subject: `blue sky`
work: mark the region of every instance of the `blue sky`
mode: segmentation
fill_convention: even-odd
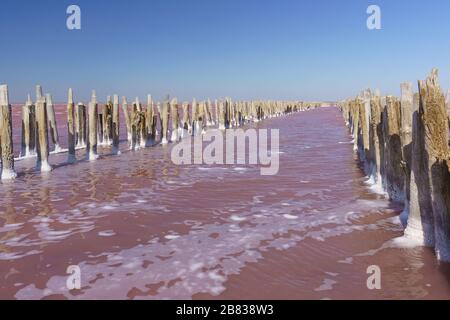
[[[354,95],[365,87],[380,88],[383,93],[398,94],[400,82],[422,80],[435,65],[441,71],[441,83],[445,90],[450,87],[450,0],[388,0],[384,1],[346,0],[116,0],[28,0],[2,0],[0,14],[0,82],[9,84],[11,100],[18,102],[24,101],[27,93],[34,93],[34,86],[39,83],[59,101],[65,101],[67,88],[73,87],[76,100],[87,100],[93,88],[101,99],[115,92],[133,98],[139,95],[143,100],[149,92],[160,100],[167,94],[186,100],[230,96],[236,99],[319,99],[332,100]],[[369,31],[366,27],[366,10],[369,4],[378,4],[382,11],[382,31]],[[82,12],[82,30],[69,32],[66,27],[66,9],[71,4],[79,5]]]

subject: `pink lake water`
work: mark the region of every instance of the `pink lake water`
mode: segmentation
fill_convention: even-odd
[[[388,202],[383,196],[372,193],[354,155],[350,135],[337,108],[324,108],[266,120],[246,127],[280,129],[280,170],[277,176],[261,176],[259,166],[175,166],[170,159],[172,145],[128,151],[125,129],[121,130],[121,156],[112,156],[110,148],[100,148],[101,159],[93,162],[84,161],[84,150],[77,151],[79,162],[74,165],[66,165],[66,154],[50,155],[50,162],[55,169],[46,175],[34,171],[35,158],[15,162],[19,177],[13,182],[0,184],[0,298],[5,299],[443,299],[450,299],[450,269],[448,264],[437,262],[432,250],[425,248],[404,249],[395,246],[392,241],[403,233],[398,217],[401,206]],[[66,268],[71,265],[79,265],[81,272],[82,289],[69,291],[66,287]],[[367,289],[367,268],[372,265],[379,265],[382,275],[382,290]],[[56,109],[62,147],[66,147],[65,108],[61,106]],[[20,151],[20,108],[14,108],[14,136],[16,152]]]

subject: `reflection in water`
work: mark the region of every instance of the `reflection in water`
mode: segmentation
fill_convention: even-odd
[[[332,298],[449,298],[449,265],[437,263],[432,251],[422,248],[400,249],[391,240],[403,234],[397,217],[401,208],[370,192],[353,155],[349,137],[337,109],[327,108],[268,120],[251,126],[259,128],[280,128],[280,173],[276,176],[261,176],[259,166],[174,166],[170,159],[171,146],[161,146],[135,151],[127,150],[125,135],[120,156],[112,156],[109,148],[100,149],[102,158],[94,162],[84,161],[84,150],[78,150],[76,165],[66,165],[66,155],[52,155],[50,159],[56,170],[44,176],[34,171],[35,158],[17,162],[17,169],[23,173],[16,182],[0,184],[0,298],[94,298],[145,299],[180,298],[254,298],[319,299]],[[82,290],[69,292],[65,287],[67,266],[79,264],[82,274]],[[369,291],[366,286],[366,268],[371,265],[379,265],[382,271],[382,291]],[[60,132],[65,133],[64,112],[58,112]]]

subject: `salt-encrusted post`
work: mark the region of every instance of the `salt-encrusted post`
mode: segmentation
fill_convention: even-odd
[[[34,107],[30,95],[28,95],[27,101],[22,108],[22,133],[21,156],[24,157],[28,157],[34,152],[35,144],[35,123]],[[31,140],[34,139],[34,141]]]
[[[114,154],[118,154],[120,153],[119,148],[119,140],[120,134],[119,127],[120,129],[119,116],[119,99],[118,95],[114,95],[113,101],[112,118],[112,141],[113,145],[112,152]]]
[[[192,135],[196,135],[198,130],[198,105],[196,99],[194,98],[192,103],[191,110],[191,118],[192,126],[191,124],[192,130]]]
[[[401,202],[405,201],[404,192],[405,175],[402,166],[402,155],[400,135],[401,117],[400,101],[396,98],[389,95],[386,99],[386,106],[383,115],[383,131],[385,150],[384,156],[385,164],[385,182],[386,190],[391,200]]]
[[[219,119],[218,121],[218,101],[216,98],[214,105],[214,113],[213,117],[214,125],[218,123]]]
[[[366,165],[367,157],[369,156],[370,150],[369,135],[370,105],[371,91],[368,89],[363,91],[362,100],[360,106],[360,128],[361,126],[360,135],[361,142],[360,155],[360,160],[364,162],[365,166],[365,172],[368,173],[368,168]],[[321,107],[319,103],[317,107]]]
[[[130,149],[133,150],[137,149],[139,145],[140,122],[139,107],[140,104],[138,99],[136,97],[136,101],[133,104],[132,108],[131,109],[131,144]]]
[[[69,88],[68,94],[67,115],[68,137],[68,163],[73,163],[76,161],[75,148],[75,133],[74,116],[74,112],[75,106],[73,98],[73,92],[71,88]]]
[[[152,96],[148,94],[147,99],[146,119],[145,123],[146,131],[147,142],[146,145],[152,145],[154,142],[155,136],[154,136],[152,131],[153,123],[153,116],[154,112],[153,111],[153,103]]]
[[[59,142],[59,138],[56,121],[55,112],[52,98],[51,94],[47,94],[46,97],[47,109],[47,113],[49,125],[50,133],[51,133],[52,141],[54,145],[54,151],[56,152],[60,152],[61,150],[60,144]]]
[[[136,100],[136,104],[138,115],[139,120],[138,127],[138,141],[140,145],[141,148],[145,148],[147,143],[146,121],[146,114],[143,110],[142,105],[139,101],[139,99],[137,96]]]
[[[104,131],[103,127],[104,121],[104,105],[98,105],[97,103],[97,122],[98,120],[97,129],[97,144],[99,145],[103,145],[104,143],[103,137]]]
[[[108,146],[112,144],[112,135],[113,137],[112,128],[112,123],[113,103],[110,96],[108,96],[107,99],[107,103],[104,105],[103,110],[103,116],[102,120],[103,122],[102,126],[103,130],[103,144]]]
[[[75,123],[76,147],[78,148],[82,148],[86,147],[87,130],[86,124],[87,120],[86,114],[87,116],[86,107],[83,103],[78,103],[75,108]]]
[[[42,172],[48,172],[52,170],[52,169],[48,161],[49,154],[48,129],[48,124],[46,102],[45,97],[38,95],[39,98],[36,104],[37,130],[38,137],[37,138],[37,162],[36,169]]]
[[[434,225],[431,201],[430,188],[430,183],[428,171],[428,162],[426,158],[425,143],[425,130],[422,118],[423,110],[419,109],[420,99],[420,95],[415,93],[413,103],[412,149],[411,158],[410,196],[409,215],[407,225],[405,232],[405,236],[425,246],[433,247],[435,243],[434,236]]]
[[[214,122],[211,114],[212,104],[210,99],[208,99],[205,105],[206,123],[207,126],[213,126],[214,124]]]
[[[405,176],[405,209],[401,216],[402,225],[406,225],[409,206],[410,194],[411,159],[412,139],[413,100],[414,96],[411,83],[403,83],[401,86],[401,121],[400,134],[402,157],[402,165],[404,170]]]
[[[359,123],[359,118],[360,120],[359,111],[360,111],[359,104],[359,99],[356,99],[351,105],[353,110],[352,119],[353,123],[352,132],[354,139],[354,151],[357,151],[358,149],[358,143]]]
[[[170,106],[171,117],[172,121],[172,127],[171,142],[178,142],[179,138],[179,119],[178,104],[177,99],[172,99]]]
[[[9,102],[8,85],[0,85],[0,127],[1,155],[2,163],[1,180],[11,180],[16,178],[16,173],[14,169],[14,155],[13,151],[12,130],[12,110]]]
[[[182,138],[184,138],[188,136],[189,135],[189,131],[191,128],[191,124],[189,112],[189,104],[186,102],[185,101],[182,105],[183,118],[182,121]]]
[[[126,97],[122,97],[122,109],[124,114],[126,126],[127,128],[127,137],[129,142],[131,142],[132,138],[132,132],[130,115],[128,110],[128,106],[127,102]]]
[[[205,103],[203,100],[198,106],[198,112],[197,125],[198,129],[197,130],[197,134],[203,134],[205,129]]]
[[[37,85],[36,88],[36,101],[39,101],[43,96],[43,91],[41,86],[39,85]]]
[[[370,152],[369,161],[369,174],[373,181],[378,187],[381,191],[382,186],[381,167],[382,163],[381,158],[381,148],[384,148],[381,146],[382,138],[381,115],[381,100],[380,96],[376,96],[371,98],[370,105],[370,114],[369,137]],[[345,112],[351,112],[349,109]]]
[[[169,112],[170,104],[168,100],[166,100],[163,104],[161,112],[162,121],[162,125],[161,142],[163,145],[168,143],[168,132],[169,116]]]
[[[98,109],[96,94],[93,90],[92,95],[91,102],[89,102],[88,113],[89,111],[89,131],[88,152],[87,157],[90,161],[98,159],[97,148],[97,130],[98,116],[98,112],[97,107]]]
[[[450,191],[449,150],[448,141],[449,141],[447,112],[445,104],[445,97],[441,90],[438,79],[438,70],[434,68],[431,74],[426,81],[419,81],[419,92],[420,96],[419,113],[423,122],[424,134],[425,157],[427,166],[425,167],[430,183],[430,189],[434,226],[435,251],[439,260],[446,261],[450,261]]]
[[[218,107],[218,115],[219,129],[221,130],[225,130],[226,128],[226,108],[223,101],[220,101]]]

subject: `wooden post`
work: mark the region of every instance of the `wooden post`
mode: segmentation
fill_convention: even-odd
[[[434,242],[436,254],[439,260],[450,261],[450,226],[449,222],[450,208],[450,177],[448,161],[449,157],[449,152],[448,139],[449,141],[447,111],[445,105],[445,98],[441,90],[438,79],[438,70],[434,68],[431,74],[426,81],[419,81],[419,92],[420,96],[419,109],[419,121],[422,121],[423,134],[422,138],[423,146],[424,165],[421,169],[426,174],[425,181],[416,181],[418,185],[422,183],[429,183],[429,192],[432,211],[431,217],[429,211],[425,211],[422,207],[419,217],[416,211],[414,215],[411,205],[411,213],[409,218],[407,232],[410,225],[415,226],[421,225],[421,229],[415,231],[420,233],[424,236],[426,245]],[[419,172],[413,172],[419,174]]]
[[[118,95],[114,95],[113,107],[112,114],[112,134],[113,146],[112,150],[113,154],[120,154],[119,145],[120,138],[120,134],[119,109],[119,99]]]
[[[54,144],[54,151],[57,152],[61,152],[62,149],[61,149],[59,141],[59,137],[57,128],[55,112],[51,94],[47,94],[46,96],[47,110],[49,126],[53,144]]]
[[[360,126],[359,137],[360,142],[359,155],[361,161],[366,164],[367,157],[370,151],[369,138],[369,134],[370,100],[371,94],[370,90],[364,90],[362,98],[359,105],[360,110],[359,113],[360,118],[359,121]],[[368,175],[368,167],[365,166],[365,171]]]
[[[369,137],[370,151],[370,155],[369,174],[372,178],[374,183],[378,186],[380,192],[382,188],[382,184],[381,167],[382,166],[381,155],[382,129],[381,120],[382,116],[381,109],[381,96],[376,96],[371,99],[370,108],[371,106],[370,116]]]
[[[391,200],[400,202],[404,202],[405,197],[404,194],[404,188],[405,178],[404,171],[402,167],[402,155],[400,135],[401,118],[400,101],[392,96],[388,96],[386,102],[385,110],[383,114],[383,131],[385,146],[385,182],[386,190]]]
[[[225,130],[226,128],[226,108],[223,101],[220,101],[218,107],[218,114],[219,130]]]
[[[97,144],[100,145],[104,145],[104,139],[103,141],[104,135],[104,126],[103,128],[104,122],[104,112],[105,106],[100,104],[99,106],[97,103],[97,122],[98,120],[97,129]]]
[[[410,185],[411,169],[412,135],[413,104],[413,98],[414,96],[411,83],[403,83],[401,86],[401,123],[400,134],[402,157],[402,164],[405,175],[405,209],[401,216],[401,220],[404,226],[406,226],[410,199]]]
[[[130,115],[128,110],[128,106],[127,102],[126,97],[122,97],[122,109],[124,116],[127,129],[127,137],[129,142],[131,142],[132,138],[132,132]]]
[[[73,92],[71,88],[69,88],[68,95],[67,114],[68,136],[68,163],[72,163],[76,162],[75,139],[75,130],[74,115],[74,111],[75,107],[73,97]]]
[[[103,110],[103,116],[102,120],[103,122],[102,126],[103,130],[103,144],[108,146],[112,144],[113,136],[112,128],[113,124],[112,113],[113,115],[113,103],[110,96],[108,96],[107,99],[107,103],[104,105]]]
[[[163,104],[161,112],[162,122],[162,127],[161,140],[161,144],[164,145],[168,143],[168,132],[169,116],[169,112],[170,104],[168,100],[166,100]]]
[[[199,127],[198,124],[198,105],[196,99],[194,98],[192,103],[191,110],[191,116],[192,126],[191,124],[192,130],[191,130],[192,135],[196,135]]]
[[[204,134],[205,130],[205,102],[203,101],[199,103],[197,111],[198,113],[197,123],[198,125],[197,134]]]
[[[219,120],[218,119],[218,100],[216,99],[214,103],[214,113],[213,117],[214,125],[218,124]]]
[[[353,110],[353,114],[352,117],[353,121],[353,125],[352,132],[354,140],[354,151],[357,151],[358,149],[358,144],[359,124],[359,120],[360,118],[359,113],[360,109],[359,106],[359,102],[357,98],[354,102],[352,102],[351,106]]]
[[[170,106],[171,117],[172,121],[172,127],[171,142],[178,142],[180,134],[179,129],[179,121],[178,104],[177,99],[172,99]]]
[[[138,148],[139,142],[139,136],[140,130],[139,132],[140,122],[140,118],[138,109],[139,101],[137,100],[136,102],[132,104],[131,119],[131,123],[132,137],[130,150],[135,150]]]
[[[162,112],[161,103],[159,102],[157,102],[156,107],[156,126],[155,126],[157,130],[158,125],[158,123],[161,131],[162,131],[163,122],[162,121]],[[156,137],[160,136],[159,139],[161,139],[161,135],[156,129]],[[167,99],[169,99],[168,96]]]
[[[37,130],[38,137],[37,138],[37,170],[43,172],[48,172],[52,170],[48,160],[49,155],[48,128],[47,109],[45,97],[38,95],[39,99],[36,104]]]
[[[138,128],[137,126],[138,134],[138,142],[141,148],[145,148],[147,143],[146,122],[146,114],[143,109],[138,97],[136,99],[136,104],[138,115]]]
[[[153,138],[154,143],[156,143],[158,134],[157,129],[159,113],[158,110],[160,109],[159,104],[158,102],[157,104],[157,112],[154,112],[155,110],[153,109],[153,119],[151,129],[151,135]]]
[[[35,141],[32,144],[32,139],[35,139],[35,133],[31,134],[35,129],[35,124],[31,121],[35,120],[32,111],[34,114],[34,107],[30,95],[28,95],[27,101],[22,108],[22,134],[21,153],[21,157],[27,157],[31,156],[34,151]]]
[[[185,101],[182,105],[183,118],[182,121],[182,138],[184,138],[188,136],[189,135],[189,131],[191,128],[191,124],[189,112],[189,104],[186,102]]]
[[[152,96],[148,94],[147,99],[146,120],[145,122],[146,132],[147,141],[146,145],[151,146],[155,142],[155,138],[154,133],[152,130],[153,124],[153,114],[154,116],[153,107],[153,103]]]
[[[10,180],[15,179],[17,175],[14,168],[14,155],[13,151],[12,128],[12,111],[11,107],[9,103],[8,85],[1,85],[0,88],[0,137],[1,145],[0,143],[1,150],[0,148],[2,163],[1,180]]]
[[[211,113],[212,108],[212,104],[210,99],[208,99],[205,105],[205,109],[206,119],[207,122],[206,123],[207,126],[213,126],[214,124],[214,122]]]
[[[87,110],[86,106],[82,103],[77,104],[77,110],[76,114],[78,117],[78,132],[77,147],[84,148],[87,146]]]
[[[43,96],[43,91],[41,86],[39,85],[37,85],[36,88],[36,101],[39,101]]]
[[[96,94],[93,90],[91,101],[88,108],[89,116],[89,131],[88,152],[87,157],[90,161],[98,159],[97,146],[97,132],[98,116],[98,112],[97,107],[98,109]]]

